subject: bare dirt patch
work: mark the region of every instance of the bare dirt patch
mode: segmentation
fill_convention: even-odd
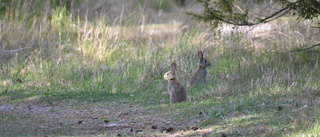
[[[90,135],[95,135],[100,134],[105,135],[119,135],[126,134],[135,135],[154,134],[155,136],[160,135],[172,135],[172,136],[192,133],[193,134],[198,130],[197,126],[199,122],[198,120],[172,121],[167,120],[163,114],[156,112],[147,111],[144,107],[136,105],[129,104],[125,102],[99,102],[91,103],[68,99],[57,102],[53,102],[52,104],[44,103],[14,104],[4,104],[0,106],[0,113],[4,116],[8,116],[8,120],[0,120],[8,125],[4,129],[8,135],[12,133],[14,135]],[[187,132],[189,130],[193,131],[195,132]]]

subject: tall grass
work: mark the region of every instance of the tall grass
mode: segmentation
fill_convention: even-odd
[[[24,85],[35,87],[43,86],[48,88],[53,87],[57,88],[62,87],[71,87],[76,90],[99,90],[107,92],[117,92],[124,91],[129,92],[142,82],[142,84],[149,79],[146,73],[150,72],[149,68],[158,69],[153,64],[160,60],[155,56],[160,53],[152,53],[152,47],[148,47],[147,43],[149,36],[138,37],[133,33],[141,31],[131,24],[116,27],[112,24],[106,25],[104,21],[104,17],[95,21],[89,21],[86,16],[82,17],[70,13],[63,7],[52,10],[51,14],[39,11],[38,15],[30,13],[29,9],[32,4],[27,2],[21,7],[8,9],[1,22],[2,26],[2,45],[3,53],[1,57],[2,67],[7,69],[2,69],[3,79],[10,78],[9,86],[6,81],[3,87],[14,87],[14,80],[21,79]]]
[[[282,20],[272,23],[272,30],[254,33],[238,28],[231,29],[232,32],[221,33],[217,30],[206,29],[204,24],[180,26],[170,20],[165,24],[157,24],[157,20],[150,25],[147,18],[153,18],[134,8],[129,15],[121,15],[113,22],[107,22],[109,16],[101,14],[98,19],[90,19],[87,14],[79,14],[69,11],[63,7],[53,9],[49,12],[43,11],[34,11],[30,10],[32,3],[24,2],[21,7],[7,9],[0,21],[0,62],[0,93],[4,95],[8,92],[20,91],[35,94],[42,93],[50,95],[60,92],[93,92],[116,93],[136,93],[142,96],[148,96],[154,94],[161,97],[152,100],[160,100],[168,98],[161,95],[167,93],[166,84],[162,77],[164,73],[169,70],[171,62],[178,62],[178,77],[185,86],[192,72],[196,68],[198,59],[196,54],[198,50],[204,50],[206,58],[210,60],[213,65],[209,69],[207,84],[205,88],[196,87],[192,88],[188,87],[188,94],[191,102],[211,102],[219,100],[228,99],[248,105],[256,105],[255,102],[271,102],[278,99],[302,95],[309,93],[314,95],[311,99],[318,96],[319,84],[319,53],[318,48],[306,51],[296,52],[287,52],[291,50],[315,43],[319,43],[319,39],[316,38],[317,34],[304,22],[295,24]],[[235,106],[234,109],[242,110],[241,106]],[[219,112],[210,112],[214,115]],[[317,131],[318,127],[313,128]],[[138,8],[147,8],[143,6]]]
[[[132,92],[137,85],[144,85],[154,84],[161,79],[161,74],[168,69],[167,65],[174,61],[178,62],[181,71],[179,76],[185,84],[192,71],[196,66],[197,59],[195,53],[199,50],[205,51],[207,57],[213,61],[214,66],[210,68],[210,75],[209,82],[214,90],[220,81],[231,83],[235,85],[251,85],[244,88],[235,88],[241,90],[256,88],[273,88],[277,86],[288,88],[294,86],[305,87],[305,85],[317,85],[313,81],[317,80],[316,70],[318,66],[318,56],[316,51],[309,51],[293,53],[281,53],[281,51],[287,51],[293,48],[308,44],[318,42],[315,38],[307,41],[301,31],[276,27],[274,31],[268,32],[263,32],[257,36],[249,36],[239,31],[237,35],[216,37],[217,32],[210,30],[204,30],[200,24],[192,29],[180,30],[175,27],[170,29],[170,24],[163,26],[138,27],[144,21],[119,25],[111,24],[105,24],[105,15],[97,20],[91,21],[84,17],[69,12],[63,7],[55,9],[50,13],[42,12],[30,13],[30,3],[24,3],[21,9],[16,8],[8,9],[1,21],[2,43],[2,52],[1,56],[3,79],[8,78],[12,81],[19,79],[33,83],[37,87],[37,83],[53,87],[68,86],[77,87],[76,90],[99,90],[109,92]],[[314,80],[304,77],[313,75]],[[166,34],[156,34],[156,30],[161,32]],[[8,52],[16,49],[20,51]],[[264,33],[270,33],[269,37]],[[256,38],[253,42],[250,38]],[[23,81],[22,85],[27,84]],[[226,81],[220,79],[228,79]],[[237,93],[239,91],[231,91]]]

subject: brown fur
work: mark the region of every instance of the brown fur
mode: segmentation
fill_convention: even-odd
[[[175,71],[177,67],[177,65],[176,63],[172,63],[171,67],[171,71],[166,72],[164,75],[164,79],[168,81],[168,89],[170,96],[170,101],[171,103],[175,103],[182,102],[187,100],[186,97],[186,91],[184,87],[178,80],[175,74]]]
[[[190,85],[197,84],[197,85],[199,84],[203,86],[204,86],[204,85],[206,81],[207,72],[206,68],[210,66],[211,66],[211,65],[210,61],[209,61],[203,57],[203,52],[199,51],[198,54],[199,60],[200,58],[199,63],[197,69],[196,69],[190,79]]]

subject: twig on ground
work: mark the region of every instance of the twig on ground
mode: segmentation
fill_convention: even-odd
[[[22,48],[13,50],[0,50],[0,52],[4,52],[9,53],[16,52],[27,49],[31,49],[33,47],[24,47],[26,48]]]
[[[318,46],[320,46],[320,43],[313,45],[307,48],[300,49],[288,51],[283,53],[285,53],[296,52],[308,50],[314,48]]]

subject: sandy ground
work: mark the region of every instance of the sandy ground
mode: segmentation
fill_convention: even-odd
[[[132,105],[125,102],[97,102],[95,103],[79,102],[75,100],[68,99],[50,104],[28,103],[30,104],[4,104],[0,106],[0,113],[4,116],[10,116],[5,120],[1,121],[7,123],[4,130],[8,133],[15,132],[21,135],[54,135],[81,135],[88,136],[101,134],[99,135],[141,135],[152,134],[162,136],[167,136],[186,135],[191,134],[200,136],[210,132],[210,129],[198,129],[197,125],[199,124],[200,120],[172,121],[165,119],[166,115],[156,112],[148,112],[144,107]]]

